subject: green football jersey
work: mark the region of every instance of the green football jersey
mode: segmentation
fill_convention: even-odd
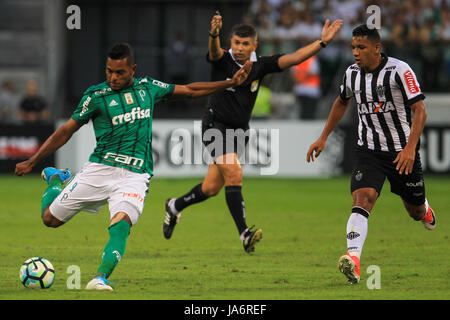
[[[72,115],[73,119],[82,126],[92,119],[97,144],[93,152],[89,157],[89,161],[117,167],[123,167],[134,172],[153,174],[152,141],[152,122],[155,104],[164,100],[173,93],[175,85],[164,83],[149,77],[134,78],[133,84],[129,87],[119,91],[112,90],[106,82],[92,86],[86,90],[78,106]]]

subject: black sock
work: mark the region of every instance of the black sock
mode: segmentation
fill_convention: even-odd
[[[225,192],[226,200],[228,207],[237,227],[240,236],[244,232],[247,227],[245,219],[245,206],[244,201],[241,190],[243,188],[240,186],[225,186]]]
[[[175,201],[175,207],[178,212],[180,212],[185,208],[193,204],[206,200],[206,199],[210,197],[203,193],[201,189],[202,185],[203,184],[198,184],[191,190],[186,194],[181,197],[177,198]]]

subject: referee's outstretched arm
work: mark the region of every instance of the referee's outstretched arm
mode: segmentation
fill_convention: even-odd
[[[343,23],[341,19],[335,21],[330,25],[329,19],[327,19],[323,27],[322,32],[322,38],[304,47],[303,47],[292,53],[281,56],[278,61],[279,66],[282,70],[298,64],[306,60],[314,55],[331,42],[341,27]]]

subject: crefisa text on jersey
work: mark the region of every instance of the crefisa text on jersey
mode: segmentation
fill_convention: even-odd
[[[223,307],[215,306],[197,306],[191,303],[191,306],[186,306],[184,312],[185,315],[209,315],[213,318],[219,314],[222,316],[224,315],[228,317],[235,315],[263,315],[266,310],[267,312],[267,305],[261,304],[262,305],[254,304],[250,304],[236,305],[234,304]]]

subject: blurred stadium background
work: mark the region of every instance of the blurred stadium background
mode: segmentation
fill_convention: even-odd
[[[104,81],[105,54],[110,46],[117,42],[127,41],[134,47],[138,66],[137,76],[148,75],[162,81],[181,84],[196,81],[209,81],[210,66],[205,60],[210,19],[217,9],[225,19],[221,38],[223,47],[228,48],[228,35],[233,25],[243,22],[253,23],[258,28],[260,44],[257,51],[261,55],[292,51],[320,37],[322,25],[326,18],[344,18],[344,26],[335,41],[318,54],[315,69],[320,83],[311,95],[305,98],[297,89],[300,81],[293,69],[265,78],[255,109],[253,127],[280,129],[280,176],[326,176],[345,173],[350,170],[355,136],[355,109],[349,111],[342,124],[329,141],[326,154],[318,165],[307,167],[304,160],[307,148],[319,135],[334,99],[337,95],[344,70],[352,61],[350,44],[352,27],[365,22],[370,15],[366,11],[367,6],[375,4],[381,8],[381,31],[385,53],[408,62],[416,73],[426,97],[428,120],[422,139],[422,156],[425,173],[450,173],[450,0],[397,1],[279,0],[164,0],[105,1],[101,0],[62,1],[56,0],[0,0],[0,172],[13,173],[15,163],[31,155],[56,127],[70,116],[85,90],[91,85]],[[198,171],[171,161],[170,143],[171,133],[177,128],[186,127],[192,131],[194,121],[200,118],[207,99],[161,103],[155,110],[154,143],[157,176],[203,175],[207,165],[200,166]],[[83,128],[61,152],[35,168],[37,173],[46,165],[56,165],[77,171],[92,150],[94,143],[91,130]],[[77,5],[81,10],[81,29],[69,30],[66,24],[72,13],[65,12],[70,5]],[[28,108],[42,110],[40,120],[35,121],[21,112],[28,91],[32,97],[28,103]],[[243,173],[258,174],[257,168],[267,166],[267,162],[253,165]],[[308,113],[304,105],[315,105],[314,110]],[[265,149],[270,147],[270,137],[266,138]],[[265,150],[270,155],[273,150]]]
[[[0,210],[2,217],[0,252],[0,299],[155,299],[445,299],[449,299],[448,216],[450,184],[450,0],[393,1],[283,0],[80,0],[0,0]],[[127,245],[126,258],[115,271],[113,281],[118,283],[116,296],[68,290],[66,268],[74,263],[81,268],[83,286],[90,280],[106,239],[107,213],[74,219],[67,227],[49,230],[39,221],[39,199],[45,187],[38,174],[43,167],[51,165],[78,171],[93,149],[95,142],[90,124],[82,127],[62,149],[35,168],[34,174],[19,179],[13,176],[15,164],[29,157],[60,124],[68,119],[87,87],[104,81],[105,52],[116,42],[128,41],[134,47],[138,66],[137,76],[147,75],[165,82],[184,83],[209,80],[210,65],[205,60],[211,17],[217,9],[223,16],[222,45],[228,49],[227,37],[233,25],[244,21],[256,24],[260,35],[259,54],[289,52],[319,38],[324,19],[343,18],[345,23],[336,40],[318,54],[314,69],[320,81],[311,96],[297,96],[299,75],[291,70],[265,78],[250,127],[271,130],[258,132],[258,140],[251,140],[250,147],[257,155],[258,163],[244,165],[245,198],[249,221],[264,229],[264,240],[253,256],[244,254],[227,211],[223,194],[186,212],[186,216],[170,242],[159,232],[163,217],[163,204],[166,197],[180,195],[198,182],[206,172],[207,165],[182,165],[172,140],[181,127],[188,130],[192,143],[185,145],[198,154],[199,136],[193,123],[201,118],[206,99],[162,103],[156,106],[153,127],[155,177],[152,181],[151,201],[146,202],[145,216],[134,229]],[[373,3],[380,7],[384,52],[409,63],[417,75],[426,96],[428,119],[421,141],[421,157],[431,202],[438,215],[438,229],[431,233],[408,218],[399,199],[386,189],[370,223],[370,234],[365,245],[363,273],[369,264],[382,266],[382,290],[370,290],[365,286],[348,286],[337,269],[337,259],[345,250],[345,227],[350,203],[349,178],[355,141],[356,112],[353,105],[340,126],[328,140],[326,149],[315,164],[306,164],[306,149],[320,134],[333,101],[337,95],[345,67],[353,63],[350,44],[351,30],[369,17],[365,9]],[[19,266],[25,259],[35,255],[46,256],[58,270],[53,289],[43,292],[24,290],[18,279]],[[69,30],[66,23],[73,13],[66,10],[72,4],[81,9],[81,29]],[[277,168],[275,178],[265,179],[260,170]],[[20,114],[21,108],[39,110],[40,120],[32,113]],[[164,177],[195,177],[179,180]],[[368,272],[361,275],[364,282],[368,279]]]

